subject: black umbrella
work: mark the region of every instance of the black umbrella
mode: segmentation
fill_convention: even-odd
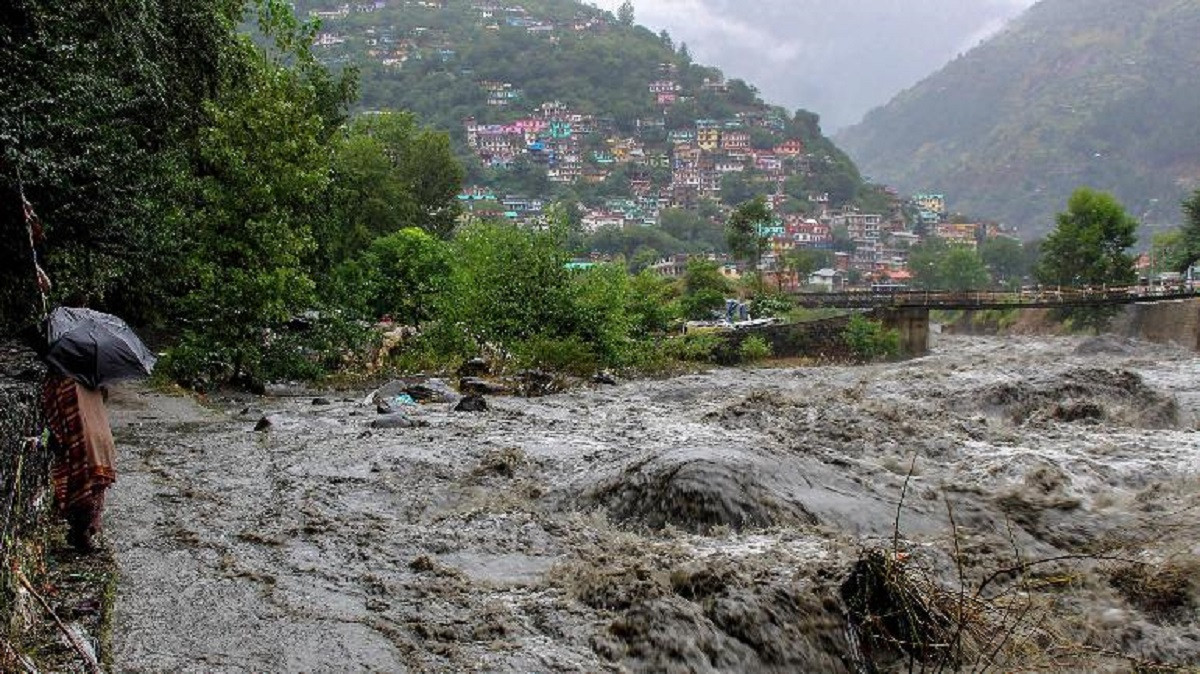
[[[118,380],[147,376],[152,372],[156,358],[125,322],[116,316],[88,309],[59,307],[52,311],[46,321],[46,333],[48,349],[44,360],[61,373],[74,378],[90,388],[97,388]]]

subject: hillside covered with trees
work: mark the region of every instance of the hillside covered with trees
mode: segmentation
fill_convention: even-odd
[[[1055,211],[1080,184],[1112,192],[1145,224],[1178,224],[1182,199],[1200,182],[1200,126],[1200,52],[1195,49],[1195,36],[1200,33],[1200,5],[1190,0],[1043,0],[1001,33],[866,117],[863,123],[844,132],[838,138],[869,176],[907,191],[935,191],[947,194],[955,210],[997,219],[1020,228],[1027,238],[1046,232],[1053,224]]]
[[[490,190],[497,199],[520,197],[522,217],[526,203],[565,203],[577,224],[580,207],[604,210],[647,225],[681,221],[681,210],[718,225],[731,207],[756,194],[786,194],[792,213],[814,208],[811,198],[828,194],[833,205],[854,204],[881,210],[886,201],[879,190],[865,185],[852,161],[822,133],[817,115],[806,111],[790,111],[764,103],[754,86],[692,61],[686,46],[637,25],[631,3],[615,15],[572,0],[539,0],[524,3],[390,0],[360,5],[323,0],[297,3],[298,14],[321,22],[313,54],[334,69],[355,68],[361,77],[360,110],[401,109],[412,111],[428,126],[449,132],[466,172],[465,184]],[[674,233],[642,231],[635,238],[663,253],[722,249],[719,227],[708,227],[700,238],[680,240],[678,235],[705,228],[694,222]],[[715,156],[696,161],[685,178],[673,174],[681,145],[700,146]],[[617,252],[625,246],[610,231],[597,245],[605,252]],[[726,134],[709,147],[704,145],[707,132]],[[774,151],[790,142],[798,149],[784,156]]]

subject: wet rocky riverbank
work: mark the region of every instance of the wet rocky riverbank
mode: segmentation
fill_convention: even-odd
[[[1200,524],[1199,358],[1187,350],[1112,339],[950,337],[924,359],[864,367],[725,369],[666,380],[599,385],[539,398],[488,396],[486,412],[455,412],[451,403],[428,403],[405,412],[412,423],[384,429],[365,393],[196,401],[128,388],[112,398],[122,472],[108,511],[108,534],[122,572],[115,614],[113,660],[117,672],[556,671],[835,672],[904,669],[910,659],[951,670],[990,662],[1059,671],[1130,671],[1137,664],[1182,667],[1200,660],[1195,576]]]

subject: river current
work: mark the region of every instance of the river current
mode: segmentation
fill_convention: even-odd
[[[408,409],[412,428],[373,428],[380,416],[364,392],[196,401],[131,387],[116,391],[111,405],[121,458],[105,526],[122,572],[113,632],[116,672],[758,672],[891,671],[930,653],[876,639],[859,628],[864,609],[848,590],[868,559],[887,559],[928,596],[971,599],[971,623],[954,637],[965,644],[947,669],[1020,666],[1032,671],[1130,671],[1134,663],[1200,663],[1195,576],[1176,594],[1146,596],[1150,580],[1197,567],[1200,550],[1200,357],[1185,349],[1109,338],[945,337],[925,358],[870,366],[722,369],[664,380],[632,380],[539,398],[489,397],[485,413],[456,413],[444,402]]]

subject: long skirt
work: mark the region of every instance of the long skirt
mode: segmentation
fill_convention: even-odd
[[[100,530],[105,491],[115,480],[115,447],[102,395],[98,390],[90,389],[69,377],[53,374],[46,379],[42,394],[42,404],[50,434],[54,463],[52,470],[56,504],[60,513],[70,525],[69,540],[77,549],[90,550],[94,545],[94,537]]]

